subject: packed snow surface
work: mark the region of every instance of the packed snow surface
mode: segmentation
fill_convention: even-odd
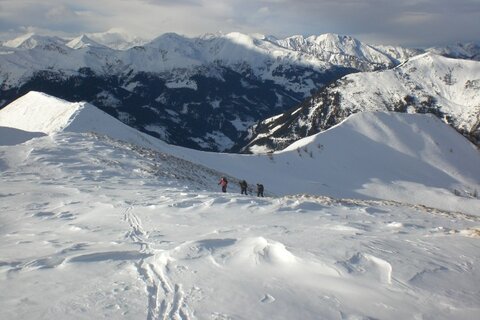
[[[473,196],[475,188],[479,189],[480,161],[478,150],[456,132],[433,117],[384,113],[367,113],[358,115],[321,134],[305,139],[272,156],[213,154],[174,147],[135,131],[88,104],[66,102],[33,91],[0,111],[0,220],[0,318],[7,319],[347,319],[475,319],[480,311],[479,278],[480,201]],[[237,181],[242,178],[265,184],[268,197],[258,198],[252,194],[240,196]],[[229,193],[220,193],[217,183],[221,174],[230,178]]]

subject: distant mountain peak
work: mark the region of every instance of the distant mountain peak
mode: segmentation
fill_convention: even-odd
[[[22,44],[23,43],[34,37],[36,35],[33,33],[27,33],[11,40],[8,40],[3,43],[4,46],[8,47],[17,48],[21,46]]]
[[[105,32],[93,33],[86,34],[88,37],[94,41],[102,45],[113,49],[120,50],[127,50],[133,47],[143,45],[148,42],[148,41],[140,37],[132,35],[123,29],[119,28],[113,28]]]
[[[378,50],[372,46],[363,43],[353,37],[340,35],[332,33],[325,33],[327,34],[315,35],[305,37],[301,35],[297,35],[274,41],[272,41],[281,47],[315,56],[317,59],[331,63],[335,65],[339,65],[351,67],[363,71],[370,71],[378,69],[393,67],[397,62],[388,53]]]
[[[53,44],[56,45],[63,45],[64,41],[57,37],[46,36],[40,35],[33,33],[28,33],[14,39],[6,41],[2,44],[6,47],[26,49],[33,49],[39,46],[44,46]]]
[[[79,49],[91,47],[105,48],[105,46],[100,44],[97,42],[93,40],[86,35],[84,34],[83,34],[78,37],[73,39],[66,44],[66,46],[71,48],[74,49]]]
[[[450,45],[445,47],[434,47],[427,50],[429,51],[438,54],[453,58],[469,59],[474,60],[480,61],[480,42],[469,42],[465,43],[458,43],[454,45]]]

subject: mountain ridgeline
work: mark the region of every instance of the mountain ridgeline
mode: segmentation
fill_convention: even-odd
[[[365,72],[348,75],[320,90],[298,106],[288,111],[258,123],[252,128],[246,141],[247,145],[243,151],[256,153],[280,150],[300,139],[328,129],[343,121],[351,114],[364,111],[391,111],[411,113],[432,113],[453,127],[476,145],[480,146],[480,62],[468,60],[451,59],[431,53],[425,53],[411,59],[407,62],[392,69],[374,72]]]
[[[332,84],[341,88],[336,81],[348,74],[391,70],[423,51],[396,47],[367,45],[351,37],[328,34],[308,37],[296,36],[283,39],[260,35],[246,35],[238,33],[204,35],[196,38],[188,38],[170,32],[146,43],[131,45],[115,42],[115,48],[100,35],[83,35],[74,39],[64,39],[30,34],[4,43],[0,46],[0,108],[31,90],[41,91],[71,101],[85,101],[95,105],[128,125],[172,144],[208,151],[248,151],[277,149],[284,144],[259,142],[260,148],[255,147],[260,136],[268,134],[260,121],[284,113],[280,120],[314,93]],[[443,49],[442,54],[475,59],[475,46],[469,46],[461,50]],[[333,96],[319,93],[325,96],[325,107],[346,115],[352,112],[333,104],[326,106]],[[316,121],[333,125],[343,117],[320,117]],[[297,136],[296,129],[285,135]],[[320,131],[329,126],[317,126]]]

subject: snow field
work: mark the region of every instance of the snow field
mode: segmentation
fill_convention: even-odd
[[[31,150],[23,160],[3,165],[0,194],[2,215],[1,306],[2,317],[51,319],[81,317],[143,319],[169,318],[174,319],[259,319],[269,317],[280,319],[302,318],[307,319],[372,318],[391,319],[435,316],[439,319],[468,319],[478,312],[478,292],[473,280],[480,275],[474,265],[479,262],[476,245],[478,238],[467,236],[467,231],[478,228],[479,220],[476,216],[459,215],[386,201],[342,200],[311,196],[292,196],[276,198],[260,198],[215,192],[218,173],[194,167],[181,167],[173,157],[153,158],[127,144],[123,144],[91,134],[60,133],[47,137],[40,137],[19,145],[0,147],[1,155]],[[192,172],[205,175],[205,179],[181,180]]]

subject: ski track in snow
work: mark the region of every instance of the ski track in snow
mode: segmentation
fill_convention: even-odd
[[[124,212],[124,219],[129,225],[131,229],[125,236],[141,247],[140,251],[148,255],[148,257],[142,259],[136,263],[137,269],[147,288],[148,300],[148,307],[147,320],[166,319],[176,319],[187,320],[192,319],[184,299],[184,294],[181,284],[176,283],[172,284],[165,272],[171,267],[169,259],[165,255],[166,251],[153,249],[148,240],[148,233],[143,230],[141,219],[134,213],[135,205],[133,204],[127,207]]]
[[[194,319],[189,307],[181,284],[172,282],[172,278],[168,276],[170,271],[179,267],[170,256],[174,251],[180,256],[196,259],[202,257],[201,252],[205,250],[210,252],[211,258],[216,265],[223,262],[215,262],[214,251],[224,246],[228,248],[239,239],[213,239],[208,236],[225,232],[229,234],[229,230],[215,230],[207,236],[204,240],[191,242],[187,241],[168,250],[151,249],[156,245],[155,241],[150,242],[148,233],[143,228],[141,219],[135,213],[135,205],[129,205],[124,211],[124,219],[129,225],[131,230],[125,236],[140,246],[142,252],[148,254],[148,257],[141,259],[137,264],[138,271],[147,287],[148,299],[148,320],[155,319]],[[223,207],[228,207],[235,203],[247,207],[250,213],[260,209],[260,205],[280,205],[279,211],[307,212],[327,208],[331,206],[346,206],[362,215],[375,217],[376,214],[388,214],[391,208],[406,208],[426,214],[439,215],[446,218],[454,218],[478,222],[478,217],[453,213],[440,210],[408,205],[404,206],[400,203],[388,201],[337,200],[325,197],[317,197],[293,196],[275,199],[239,198],[229,195],[215,198],[201,197],[188,193],[179,198],[170,193],[163,197],[163,205],[181,210],[191,211],[202,207],[213,208],[218,206]],[[373,240],[365,244],[364,252],[358,252],[346,261],[336,261],[352,275],[361,280],[365,277],[386,285],[394,285],[400,288],[411,297],[418,297],[418,290],[413,288],[410,283],[435,270],[424,270],[415,275],[408,281],[401,280],[393,275],[391,263],[366,252],[379,252],[390,255],[399,253],[394,248],[390,248],[381,241]],[[433,256],[439,248],[422,241],[410,242],[422,251]],[[348,225],[353,227],[360,231],[373,232],[378,228],[357,222],[349,222]],[[413,228],[413,230],[423,230],[423,226],[412,224],[392,224],[393,229]],[[258,300],[263,303],[273,303],[277,299],[272,295],[266,292],[264,297]],[[437,231],[449,234],[451,230],[441,228]],[[268,257],[268,253],[262,253],[262,257]],[[445,266],[437,270],[449,270]],[[256,264],[262,263],[256,257]],[[231,318],[223,313],[221,317]],[[304,202],[306,197],[311,202]],[[431,298],[428,303],[435,303]],[[350,316],[345,312],[346,318]],[[287,228],[283,231],[290,232]]]
[[[347,253],[343,260],[332,250],[334,259],[330,258],[330,264],[341,272],[340,278],[332,277],[342,283],[343,278],[350,280],[352,288],[364,282],[381,286],[394,287],[394,292],[403,291],[407,301],[416,299],[427,305],[435,305],[435,298],[427,298],[417,286],[422,286],[433,275],[444,272],[472,272],[472,262],[464,260],[459,264],[439,255],[441,247],[422,237],[428,236],[460,234],[451,228],[429,229],[425,223],[421,223],[422,215],[446,221],[453,218],[464,221],[478,223],[478,218],[408,206],[393,202],[381,201],[340,200],[324,197],[292,196],[279,198],[258,198],[233,194],[221,195],[188,191],[172,188],[162,190],[162,195],[158,196],[154,193],[144,193],[147,189],[142,186],[142,190],[121,200],[115,190],[103,189],[103,197],[120,200],[121,214],[116,217],[128,226],[123,235],[124,240],[138,246],[138,251],[99,251],[78,255],[83,246],[80,242],[55,254],[27,261],[10,261],[11,272],[23,272],[44,268],[54,269],[64,264],[94,261],[104,261],[121,258],[135,266],[146,293],[146,320],[163,319],[196,319],[198,310],[189,304],[195,291],[201,300],[209,289],[197,283],[194,277],[187,281],[187,292],[178,280],[182,279],[180,270],[188,265],[189,261],[211,261],[213,269],[236,268],[248,270],[252,266],[249,261],[254,261],[255,269],[261,270],[271,264],[280,270],[289,265],[288,253],[267,239],[283,238],[287,250],[290,244],[295,246],[295,233],[300,231],[301,224],[297,226],[290,219],[311,221],[309,228],[318,229],[328,242],[355,239],[355,252]],[[403,250],[393,239],[402,237],[402,233],[418,234],[418,239],[409,236],[404,239],[412,249],[436,260],[435,265],[422,267],[407,278],[396,276],[398,261],[389,260]],[[306,247],[295,254],[295,260],[302,261],[293,270],[297,269],[314,278],[318,276],[305,266],[320,258],[328,256],[328,244],[322,246],[324,253],[306,243]],[[46,222],[61,219],[57,213],[66,209],[61,206],[56,210],[48,201],[29,206],[38,213],[30,217]],[[285,301],[281,291],[271,291],[267,289],[255,299],[263,305],[276,305]],[[342,307],[344,298],[332,294],[329,299],[337,299],[337,306],[345,318],[351,318],[359,315]],[[173,231],[171,224],[176,221],[180,234],[190,229],[194,234],[181,236],[175,241],[169,241],[167,235]],[[238,315],[221,312],[211,312],[208,317],[222,319],[236,319]],[[277,225],[264,226],[261,219],[268,219],[277,214]],[[377,238],[392,229],[392,240]],[[388,221],[393,211],[399,211],[395,216],[400,221]],[[243,213],[232,214],[227,212],[235,208]],[[414,214],[418,215],[411,223],[407,215]],[[217,224],[216,219],[225,219],[230,222]],[[249,216],[255,217],[257,221],[248,224]],[[190,227],[200,222],[197,232]],[[292,278],[296,275],[290,275],[289,267],[284,272]],[[333,300],[325,300],[323,305],[330,305]],[[63,207],[74,205],[74,200],[69,205],[65,201]],[[148,220],[148,228],[144,223],[143,218]],[[336,234],[333,239],[327,234]],[[157,223],[151,225],[153,217]],[[169,207],[173,212],[165,211]],[[171,220],[177,214],[177,220]],[[202,217],[207,220],[196,220]],[[403,219],[401,211],[406,215]],[[69,220],[75,225],[75,220]]]

